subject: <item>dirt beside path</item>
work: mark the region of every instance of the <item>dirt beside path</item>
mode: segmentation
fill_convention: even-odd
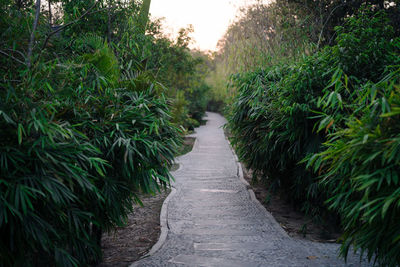
[[[159,239],[160,231],[160,213],[164,201],[171,191],[169,189],[154,196],[148,195],[139,196],[144,206],[135,205],[133,213],[129,215],[127,225],[116,229],[111,233],[103,235],[102,240],[103,262],[97,267],[123,267],[128,266],[147,253]],[[195,140],[193,137],[185,137],[183,145],[178,152],[178,156],[184,155],[192,150]],[[175,164],[170,171],[174,171],[179,168],[179,164]]]
[[[97,267],[125,267],[137,260],[148,252],[154,244],[158,241],[160,233],[160,213],[162,205],[171,190],[167,190],[154,196],[148,195],[144,195],[139,198],[143,201],[143,206],[135,205],[133,213],[128,218],[128,224],[124,227],[117,228],[115,231],[108,234],[104,234],[102,238],[103,262]]]
[[[313,241],[326,243],[329,242],[335,243],[340,236],[341,235],[340,230],[337,226],[328,222],[321,223],[317,223],[303,213],[298,211],[279,194],[279,192],[269,192],[260,180],[256,185],[252,181],[252,172],[248,170],[243,166],[244,177],[250,184],[257,198],[263,206],[267,209],[286,232],[293,238],[305,239]]]
[[[168,233],[162,246],[153,254],[134,263],[133,266],[141,267],[160,266],[298,266],[329,266],[333,267],[354,266],[369,266],[365,261],[360,263],[359,255],[349,255],[347,263],[338,257],[339,244],[319,243],[289,237],[269,212],[260,207],[250,196],[246,186],[237,175],[238,166],[234,155],[224,135],[222,127],[227,121],[220,115],[215,113],[207,112],[207,124],[197,129],[194,135],[197,141],[193,151],[179,158],[182,167],[175,172],[174,195],[169,199],[166,219],[168,224]]]
[[[148,252],[159,239],[160,231],[160,213],[162,205],[171,190],[168,190],[154,196],[140,196],[144,206],[135,205],[133,214],[129,215],[127,226],[118,228],[113,232],[109,234],[105,234],[102,239],[103,249],[103,262],[97,267],[123,267],[128,266],[139,259]],[[257,198],[275,218],[282,227],[291,237],[322,242],[335,242],[340,235],[340,233],[334,225],[324,225],[316,223],[302,213],[296,210],[289,204],[277,193],[270,193],[261,182],[257,184],[252,183],[252,172],[243,167],[244,174],[244,178],[250,183]],[[186,138],[180,154],[185,154],[192,150],[193,145],[195,138]],[[176,165],[173,170],[179,167]]]

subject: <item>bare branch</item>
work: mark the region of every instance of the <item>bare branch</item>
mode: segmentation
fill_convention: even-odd
[[[92,14],[101,11],[101,10],[96,11],[91,13],[90,12],[97,4],[97,2],[95,2],[94,5],[93,5],[78,18],[77,19],[66,24],[49,33],[46,38],[42,46],[42,50],[45,49],[46,46],[50,38],[55,34],[66,28],[71,25],[74,24],[80,20],[84,17],[89,14]]]
[[[7,51],[12,52],[18,53],[25,61],[26,59],[24,53],[20,51],[12,49],[6,49]]]
[[[35,39],[35,32],[37,28],[39,18],[40,14],[40,10],[41,0],[37,0],[36,3],[35,19],[34,20],[32,30],[28,47],[28,51],[26,59],[26,64],[30,69],[31,63],[31,59],[33,47]]]
[[[321,43],[322,37],[322,35],[329,20],[332,16],[336,9],[340,8],[341,7],[345,6],[345,2],[344,4],[341,4],[332,9],[324,24],[323,25],[319,35],[317,46],[317,51],[319,48]]]
[[[107,38],[109,45],[111,42],[111,35],[112,37],[111,30],[111,9],[112,1],[109,1],[108,5],[109,9],[107,13],[108,20],[107,23]]]
[[[21,64],[26,65],[27,65],[26,63],[5,52],[5,51],[0,50],[0,54],[1,54],[8,57]]]

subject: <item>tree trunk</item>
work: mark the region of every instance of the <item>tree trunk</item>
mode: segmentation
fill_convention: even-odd
[[[112,17],[111,15],[112,1],[109,1],[108,6],[107,16],[108,16],[107,34],[107,40],[109,45],[111,42],[112,36],[111,21]]]
[[[138,25],[138,33],[141,34],[145,34],[147,24],[149,16],[149,12],[151,1],[152,0],[143,0],[143,5],[142,3],[141,9],[139,14]]]
[[[52,22],[52,13],[51,4],[51,0],[48,0],[49,17],[49,27],[51,30]]]

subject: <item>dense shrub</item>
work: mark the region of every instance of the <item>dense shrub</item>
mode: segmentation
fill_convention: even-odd
[[[327,199],[331,209],[341,217],[345,229],[343,255],[347,255],[349,244],[368,251],[370,258],[376,252],[376,258],[384,264],[398,265],[399,243],[395,220],[399,216],[397,203],[398,189],[396,180],[398,168],[396,161],[396,131],[397,127],[396,114],[380,115],[396,109],[398,94],[398,75],[395,71],[387,77],[391,65],[400,64],[400,41],[382,11],[377,12],[370,8],[362,8],[358,15],[348,18],[345,25],[336,28],[336,45],[325,48],[311,56],[306,56],[292,63],[270,67],[257,71],[234,76],[233,84],[238,92],[231,109],[228,126],[233,135],[232,140],[241,160],[257,174],[261,174],[275,186],[286,192],[289,200],[302,206],[307,213],[319,216],[327,211],[324,204]],[[387,243],[389,236],[396,236],[391,242]],[[307,169],[307,162],[315,168]],[[384,177],[387,183],[376,177]]]
[[[323,139],[321,135],[313,131],[315,120],[309,118],[312,114],[310,110],[316,107],[318,97],[323,93],[313,89],[323,87],[324,77],[323,62],[314,62],[314,58],[304,58],[302,62],[291,66],[282,66],[244,75],[235,76],[234,82],[238,85],[238,93],[229,118],[229,128],[233,135],[233,144],[236,148],[239,156],[249,168],[254,169],[254,175],[263,174],[271,183],[272,189],[282,188],[286,190],[292,201],[309,209],[308,212],[318,214],[321,210],[312,210],[320,205],[318,187],[309,187],[314,184],[314,175],[297,163],[308,154],[317,151]],[[307,190],[312,190],[312,195],[307,195]],[[329,74],[325,74],[325,80]]]
[[[169,102],[163,90],[145,64],[146,46],[153,41],[151,37],[135,32],[129,16],[138,16],[135,2],[129,3],[130,7],[117,1],[107,9],[100,8],[90,3],[65,3],[74,10],[64,9],[65,22],[72,21],[71,27],[48,40],[47,16],[42,13],[34,37],[32,57],[28,60],[23,52],[35,12],[31,12],[31,2],[19,8],[11,1],[1,5],[0,27],[2,34],[0,65],[0,232],[0,266],[88,266],[101,260],[101,233],[124,224],[134,202],[139,202],[138,193],[156,193],[169,184],[171,179],[169,169],[181,141],[180,132],[172,122]],[[126,20],[119,21],[106,42],[103,27],[93,29],[78,18],[91,8],[95,10],[86,19],[104,22],[115,14],[124,15]],[[104,14],[106,10],[116,13]]]
[[[400,69],[396,69],[378,83],[368,83],[364,85],[355,101],[342,104],[355,112],[345,118],[345,127],[339,129],[331,134],[323,146],[323,152],[310,157],[309,164],[313,166],[314,170],[322,174],[320,182],[328,195],[328,203],[330,208],[337,210],[341,217],[344,229],[342,255],[346,256],[351,244],[357,249],[368,252],[369,260],[375,256],[377,261],[383,266],[398,266],[400,262],[400,230],[397,225],[400,217],[400,187],[399,180],[400,162],[399,158],[400,148],[399,134],[400,130],[399,118],[400,112]]]
[[[1,209],[2,261],[12,265],[25,264],[29,262],[33,265],[85,265],[98,259],[100,255],[100,244],[101,232],[123,224],[126,216],[131,211],[133,202],[140,201],[136,195],[140,190],[147,193],[156,193],[163,186],[168,185],[171,178],[168,171],[180,140],[177,130],[171,123],[167,103],[165,99],[154,94],[151,89],[141,92],[131,92],[122,88],[114,89],[105,82],[101,93],[98,87],[54,88],[52,92],[33,88],[29,99],[24,98],[25,91],[19,88],[17,94],[10,88],[2,94],[1,111]],[[84,79],[94,74],[89,69]]]
[[[11,100],[1,103],[1,183],[0,219],[1,245],[1,262],[6,266],[23,266],[29,263],[34,266],[39,265],[50,265],[55,262],[59,264],[77,264],[78,260],[84,262],[89,262],[100,254],[99,248],[90,238],[90,224],[97,221],[87,205],[90,198],[92,201],[105,202],[94,182],[101,180],[102,169],[105,162],[101,159],[99,150],[88,141],[67,122],[63,121],[58,122],[54,120],[48,110],[52,106],[23,102],[16,96],[10,95]],[[97,175],[95,170],[96,166],[98,170]]]

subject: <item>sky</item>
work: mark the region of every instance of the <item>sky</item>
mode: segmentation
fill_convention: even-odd
[[[190,36],[194,38],[194,42],[191,46],[191,48],[198,48],[205,51],[208,50],[215,51],[218,40],[222,37],[229,25],[234,20],[238,7],[254,2],[256,0],[152,0],[151,3],[150,12],[153,18],[164,18],[165,32],[173,35],[177,33],[180,28],[185,27],[192,23],[195,32]]]

